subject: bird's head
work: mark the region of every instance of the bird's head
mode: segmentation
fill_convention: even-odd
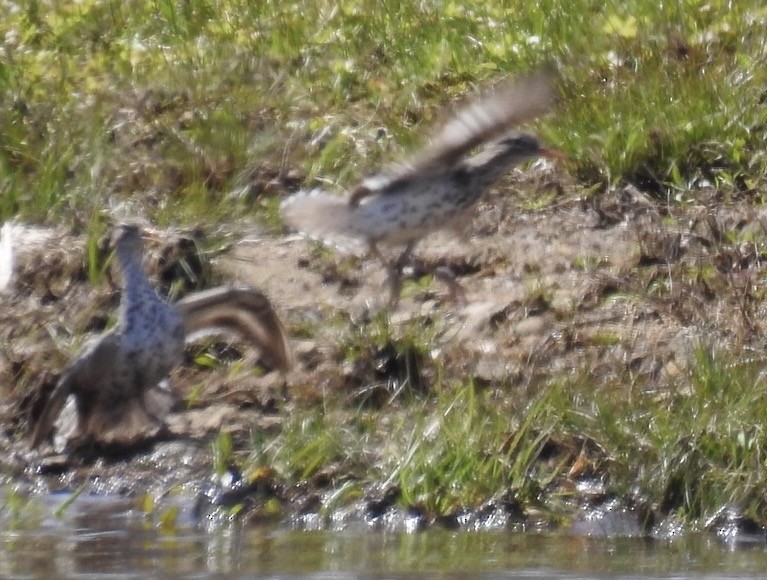
[[[112,235],[112,245],[120,258],[141,254],[143,248],[142,233],[142,229],[138,224],[127,222],[123,222],[116,226]]]
[[[521,132],[512,132],[491,144],[475,155],[465,161],[465,166],[479,178],[486,183],[490,183],[506,173],[514,166],[528,159],[536,157],[546,157],[554,159],[566,159],[566,155],[560,151],[543,146],[542,142],[533,134]]]
[[[516,132],[506,136],[489,147],[496,150],[496,155],[508,158],[513,161],[512,165],[520,162],[528,158],[541,156],[556,159],[566,159],[566,155],[560,151],[543,146],[540,140],[533,134],[521,132]]]

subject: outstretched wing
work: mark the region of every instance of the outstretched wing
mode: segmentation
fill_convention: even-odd
[[[70,394],[75,394],[79,397],[96,397],[99,391],[103,389],[105,379],[119,366],[119,339],[114,333],[107,333],[83,349],[64,372],[48,399],[34,428],[31,439],[31,447],[36,448],[51,436],[55,422],[62,410]]]
[[[542,70],[529,75],[499,84],[457,111],[447,122],[443,124],[424,148],[410,162],[391,165],[378,174],[366,179],[352,192],[349,202],[352,207],[371,194],[393,191],[415,179],[419,179],[444,170],[463,158],[473,148],[502,136],[515,126],[544,112],[552,105],[554,76],[552,71]]]
[[[183,319],[187,340],[196,336],[220,333],[233,334],[241,337],[255,345],[269,364],[282,371],[288,371],[292,364],[292,357],[288,341],[282,325],[270,302],[263,293],[253,288],[245,287],[222,287],[191,294],[175,304]]]

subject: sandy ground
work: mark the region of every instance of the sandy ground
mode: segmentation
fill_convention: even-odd
[[[763,265],[765,230],[761,214],[746,201],[737,203],[719,199],[714,191],[703,191],[695,203],[669,205],[628,185],[596,197],[574,189],[565,173],[540,163],[524,172],[517,170],[483,200],[461,236],[442,233],[430,236],[417,248],[415,264],[450,266],[467,293],[466,305],[451,303],[442,283],[410,284],[397,310],[387,312],[384,268],[372,259],[326,250],[292,232],[277,236],[246,231],[210,264],[217,280],[257,286],[269,296],[291,335],[297,363],[287,377],[249,372],[258,356],[240,345],[212,347],[223,361],[245,359],[238,368],[227,364],[206,368],[192,363],[199,349],[189,348],[187,364],[174,375],[174,386],[186,402],[168,420],[173,436],[198,443],[225,429],[243,444],[254,426],[268,430],[278,427],[286,400],[318,400],[323,393],[382,380],[366,366],[345,362],[340,345],[351,321],[364,320],[383,310],[388,313],[394,335],[426,320],[434,332],[429,357],[445,369],[447,377],[529,394],[551,379],[586,377],[588,385],[639,385],[650,390],[674,388],[698,344],[741,349],[745,356],[760,357],[764,337]],[[87,279],[85,239],[64,230],[31,230],[19,235],[13,278],[0,295],[0,382],[4,395],[4,445],[11,472],[23,472],[37,456],[28,452],[25,436],[62,369],[86,337],[93,336],[109,325],[119,299],[115,275],[94,287]],[[150,249],[147,264],[152,277],[165,292],[179,273],[178,260],[190,257],[188,238],[169,231],[166,244]]]
[[[425,290],[413,285],[389,318],[396,327],[421,316],[433,319],[438,329],[434,350],[456,377],[515,387],[581,373],[603,382],[643,379],[651,388],[666,385],[689,363],[695,345],[720,346],[735,339],[746,346],[759,342],[761,334],[759,291],[761,275],[760,241],[729,242],[724,239],[762,240],[764,233],[760,215],[747,205],[720,204],[715,200],[671,209],[630,185],[597,200],[576,194],[551,167],[542,166],[526,173],[518,172],[483,200],[463,236],[440,232],[425,239],[416,250],[416,264],[448,266],[457,274],[469,300],[463,305],[449,302],[445,286],[434,280]],[[214,264],[227,278],[262,288],[292,325],[309,319],[320,328],[314,340],[298,342],[299,360],[307,361],[332,355],[338,328],[322,326],[342,313],[357,320],[386,309],[386,275],[378,261],[341,253],[316,252],[316,245],[294,234],[276,238],[246,236]],[[553,201],[540,209],[521,209],[521,205],[533,205],[537,197],[553,196]],[[293,380],[312,383],[312,376],[301,365]]]

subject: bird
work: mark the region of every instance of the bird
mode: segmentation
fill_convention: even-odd
[[[172,370],[182,363],[185,343],[200,334],[219,332],[238,334],[261,348],[264,358],[281,371],[287,371],[292,363],[289,345],[283,327],[266,296],[256,289],[244,287],[225,287],[194,293],[175,304],[167,303],[155,290],[143,269],[143,230],[137,223],[119,223],[112,236],[112,242],[122,273],[121,296],[118,318],[115,326],[85,346],[63,372],[38,418],[31,437],[31,447],[36,448],[51,437],[56,421],[71,394],[75,398],[76,424],[66,438],[68,450],[87,446],[128,447],[157,435],[163,429],[165,416],[170,412],[174,399],[166,380]]]
[[[337,196],[321,191],[299,192],[284,201],[281,208],[286,225],[298,231],[324,241],[349,240],[363,241],[372,256],[381,261],[387,271],[390,307],[395,307],[399,301],[403,272],[417,243],[432,232],[442,229],[462,229],[473,207],[485,191],[513,167],[524,160],[539,156],[561,159],[566,156],[557,150],[546,147],[531,133],[515,131],[513,127],[548,110],[553,100],[553,72],[543,69],[528,75],[500,83],[460,109],[439,128],[427,146],[413,155],[411,161],[397,163],[362,181],[345,196]],[[451,297],[458,299],[464,295],[453,275],[441,268],[432,272],[449,284]],[[387,259],[380,250],[379,245],[403,248],[395,259]],[[481,145],[481,150],[471,157],[470,152]]]

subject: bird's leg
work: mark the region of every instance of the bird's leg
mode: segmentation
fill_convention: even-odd
[[[383,264],[387,271],[390,292],[389,307],[393,308],[397,306],[400,296],[404,269],[410,261],[411,255],[416,243],[412,240],[405,247],[401,254],[393,261],[386,259],[377,247],[374,242],[370,242],[370,253]],[[466,293],[453,272],[447,266],[439,266],[425,270],[427,274],[431,274],[437,279],[446,284],[448,288],[448,299],[455,304],[463,305],[467,303]]]
[[[399,299],[399,295],[401,287],[400,273],[395,264],[385,258],[379,250],[374,242],[370,241],[369,248],[371,254],[380,261],[386,270],[390,293],[389,302],[389,307],[394,308],[397,304]]]
[[[165,418],[163,417],[153,409],[151,409],[144,396],[140,396],[138,399],[138,404],[144,413],[159,426],[165,426]],[[161,388],[158,386],[154,386],[153,389]]]
[[[167,407],[156,404],[159,402],[155,397],[159,394],[161,389],[165,390],[169,398],[173,396],[171,389],[168,383],[170,379],[166,377],[161,380],[156,384],[152,384],[152,380],[148,377],[144,376],[142,372],[136,371],[132,392],[124,394],[125,398],[121,403],[124,412],[128,412],[130,408],[128,401],[133,401],[149,420],[161,428],[165,426],[165,418],[170,410],[170,404]]]
[[[387,271],[390,293],[388,306],[392,308],[396,307],[399,301],[402,283],[402,271],[407,264],[415,244],[416,243],[412,241],[408,243],[403,251],[397,259],[393,261],[387,260],[378,249],[374,241],[370,243],[370,251],[372,255],[382,262]]]
[[[407,265],[410,260],[410,256],[415,246],[416,242],[412,241],[407,244],[405,248],[395,262],[395,266],[401,274],[403,269]]]
[[[390,280],[390,291],[391,291],[389,303],[390,307],[394,308],[398,303],[400,298],[403,274],[403,270],[409,263],[412,251],[416,244],[415,240],[407,243],[405,248],[396,260],[392,263],[392,268],[395,276],[393,284]]]
[[[448,298],[452,303],[460,305],[467,305],[467,300],[466,291],[458,281],[454,273],[447,266],[440,266],[432,269],[432,273],[436,278],[445,283],[448,287]]]

